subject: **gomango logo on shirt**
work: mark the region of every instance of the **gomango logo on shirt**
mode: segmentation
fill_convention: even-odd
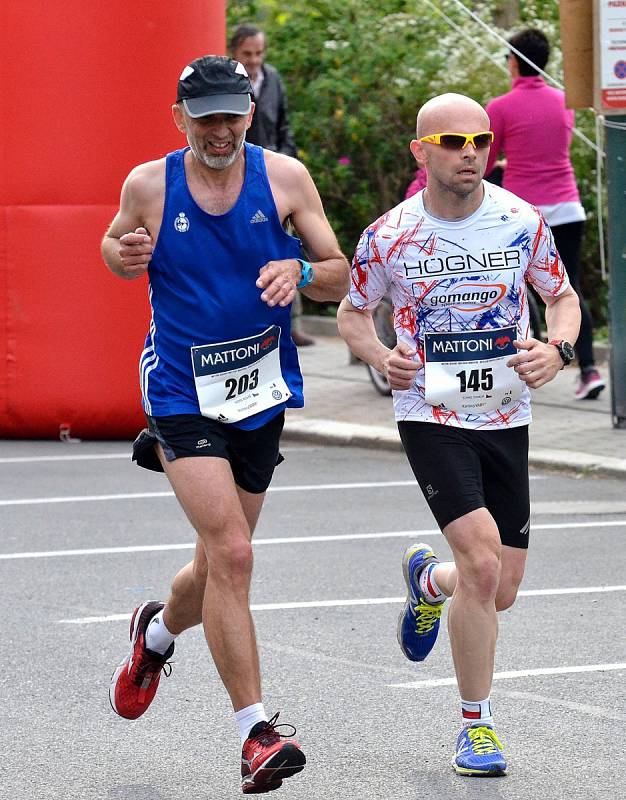
[[[449,307],[462,312],[474,312],[486,309],[499,303],[507,291],[506,284],[488,284],[462,283],[444,292],[428,294],[426,301],[431,307]]]

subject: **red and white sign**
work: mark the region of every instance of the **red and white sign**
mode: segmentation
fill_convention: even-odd
[[[600,37],[600,100],[602,109],[620,110],[626,108],[626,0],[599,0],[598,7],[598,25]]]

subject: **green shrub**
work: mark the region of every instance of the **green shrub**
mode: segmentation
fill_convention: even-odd
[[[267,60],[279,69],[287,87],[291,121],[300,156],[315,179],[329,219],[344,251],[350,258],[361,231],[374,219],[401,200],[416,167],[408,148],[413,136],[417,109],[426,100],[447,90],[468,95],[482,103],[509,90],[508,73],[503,70],[506,46],[490,36],[451,2],[435,2],[461,31],[453,29],[428,0],[344,0],[340,3],[327,0],[293,0],[288,4],[274,0],[231,0],[228,5],[229,31],[242,20],[256,23],[266,32],[268,44]],[[592,149],[575,139],[572,156],[585,209],[590,214],[582,261],[583,285],[597,322],[605,322],[605,288],[599,279],[599,268],[595,184],[595,157]],[[549,73],[561,78],[557,1],[521,3],[520,23],[510,30],[498,30],[503,37],[529,24],[543,29],[553,45],[553,55],[549,64]],[[502,3],[494,1],[469,4],[490,25]],[[593,113],[578,113],[577,124],[593,139]],[[496,64],[474,46],[463,34],[479,42]]]

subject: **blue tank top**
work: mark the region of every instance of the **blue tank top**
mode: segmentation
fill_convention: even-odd
[[[260,267],[269,261],[300,257],[300,241],[285,232],[278,215],[267,175],[262,148],[245,143],[245,176],[240,194],[234,206],[224,215],[209,215],[197,205],[188,188],[184,165],[185,148],[167,155],[164,211],[160,230],[148,271],[152,316],[139,366],[143,408],[151,416],[200,413],[192,366],[191,347],[230,341],[262,333],[273,324],[281,327],[280,360],[282,375],[292,395],[288,401],[232,424],[247,430],[260,427],[287,407],[302,407],[304,403],[298,355],[291,337],[290,307],[270,307],[260,299],[261,291],[256,285]]]

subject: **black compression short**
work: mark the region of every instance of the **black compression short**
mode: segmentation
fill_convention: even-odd
[[[257,494],[265,492],[272,479],[274,468],[284,460],[279,451],[279,441],[284,423],[284,411],[259,428],[252,430],[245,430],[212,420],[199,414],[184,414],[148,418],[149,427],[140,433],[133,445],[133,458],[140,466],[157,471],[164,471],[153,446],[159,441],[168,461],[186,457],[218,457],[229,461],[236,484],[246,491]]]
[[[486,431],[459,428],[435,423],[400,421],[398,425],[401,439],[414,474],[437,522],[442,530],[450,523],[473,510],[484,507],[492,514],[498,527],[502,544],[523,549],[528,548],[530,507],[528,464],[528,426]]]

